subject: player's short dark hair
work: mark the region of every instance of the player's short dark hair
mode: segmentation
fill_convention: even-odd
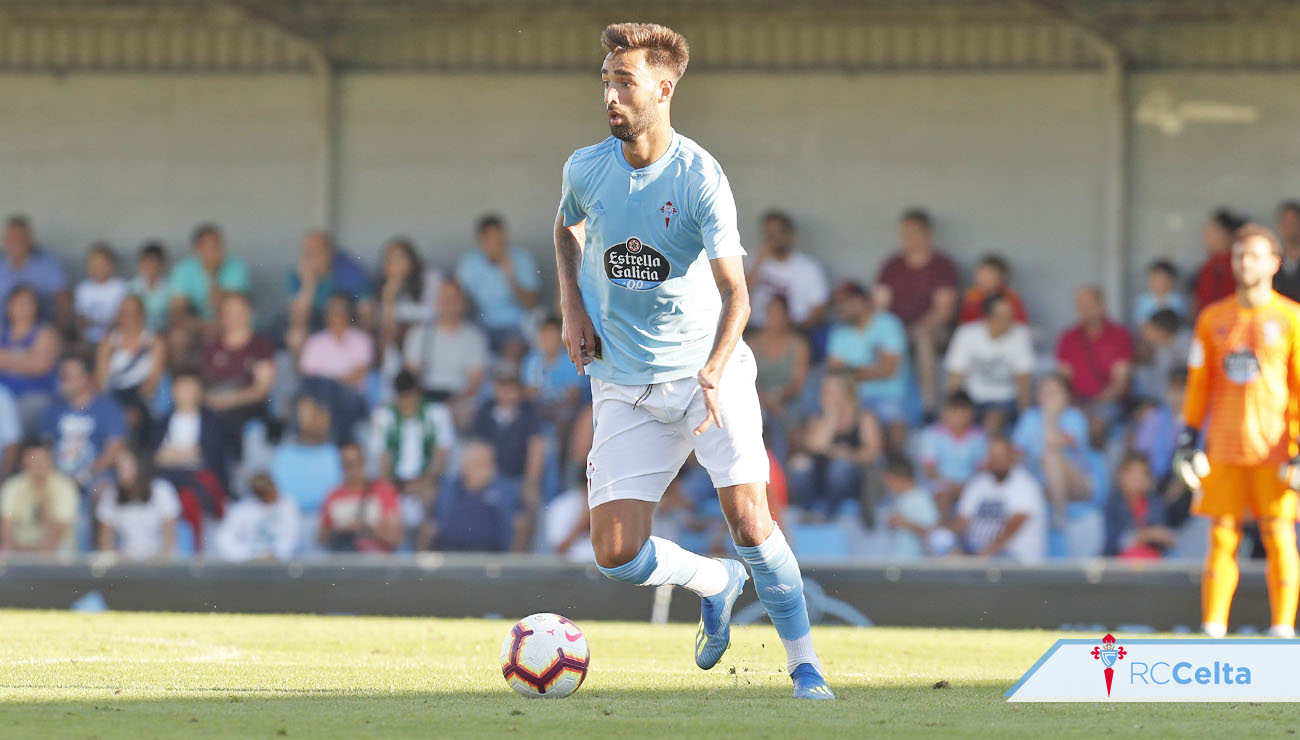
[[[1283,251],[1280,240],[1273,231],[1257,223],[1247,222],[1237,228],[1233,234],[1233,244],[1241,243],[1249,239],[1258,238],[1268,242],[1274,255],[1281,256]]]
[[[500,215],[493,213],[482,215],[476,222],[476,234],[480,236],[490,229],[496,228],[505,229],[505,221]]]
[[[1177,280],[1179,273],[1178,269],[1171,260],[1161,258],[1153,261],[1148,266],[1147,273],[1164,273],[1173,280]]]
[[[418,381],[413,373],[408,369],[405,368],[398,372],[393,381],[393,387],[394,391],[398,396],[419,389]]]
[[[790,214],[782,210],[776,209],[770,209],[762,214],[760,222],[765,225],[774,221],[779,222],[784,231],[793,234],[796,230],[795,222]]]
[[[1148,320],[1156,329],[1169,334],[1173,334],[1179,331],[1182,326],[1182,317],[1174,310],[1168,308],[1164,308],[1157,311],[1150,316]]]
[[[155,240],[151,240],[142,245],[137,254],[137,258],[141,260],[146,259],[154,259],[164,263],[167,261],[167,253],[165,245],[161,241]]]
[[[523,385],[522,378],[517,368],[512,363],[504,362],[499,365],[492,373],[492,377],[494,385]]]
[[[1004,279],[1010,274],[1010,268],[1008,262],[1000,254],[992,253],[987,253],[981,257],[978,263],[979,266],[989,267],[997,271],[1002,275]]]
[[[80,351],[71,351],[64,354],[59,361],[61,365],[71,362],[80,365],[85,372],[89,375],[93,375],[94,371],[94,363],[93,359],[88,353]]]
[[[40,450],[50,452],[49,444],[38,436],[28,436],[23,438],[20,444],[20,459],[25,458],[32,450]]]
[[[87,249],[87,257],[98,255],[108,259],[111,264],[116,268],[118,264],[118,258],[116,252],[107,242],[101,241],[95,241]]]
[[[998,291],[990,294],[984,298],[981,304],[982,315],[986,317],[991,316],[996,305],[1001,302],[1010,302],[1004,291]]]
[[[1290,199],[1281,202],[1277,208],[1277,213],[1279,216],[1283,213],[1288,211],[1300,216],[1300,200]]]
[[[1239,214],[1226,207],[1220,207],[1213,211],[1210,216],[1210,220],[1214,222],[1227,233],[1232,234],[1247,223],[1247,219]]]
[[[1002,432],[999,432],[994,434],[990,434],[987,438],[987,447],[990,448],[995,444],[1005,444],[1012,447],[1014,449],[1015,445],[1011,438]]]
[[[915,479],[915,466],[909,457],[903,453],[898,451],[889,451],[884,454],[884,468],[885,472],[907,479]]]
[[[952,408],[962,408],[970,410],[974,410],[975,404],[970,395],[962,388],[952,392],[946,397],[944,406]]]
[[[864,285],[858,281],[850,280],[842,283],[835,291],[836,297],[841,298],[851,297],[869,300],[871,295],[870,290]]]
[[[356,300],[351,294],[345,291],[335,291],[329,295],[328,302],[342,301],[345,306],[350,318],[355,315]]]
[[[679,80],[688,67],[690,54],[688,43],[682,35],[665,26],[648,23],[620,23],[607,26],[603,31],[601,37],[602,48],[609,53],[642,49],[647,51],[646,63],[670,70]]]
[[[175,369],[171,373],[173,386],[182,380],[188,379],[196,381],[202,385],[204,381],[202,373],[196,364],[186,363]]]
[[[1122,470],[1132,465],[1142,465],[1149,473],[1151,469],[1150,461],[1145,454],[1137,451],[1130,451],[1122,457],[1119,466],[1115,469],[1118,471]]]
[[[196,245],[199,241],[208,236],[215,236],[220,238],[222,234],[219,226],[211,222],[204,222],[196,226],[192,233],[191,240],[191,245]]]
[[[933,227],[933,221],[931,215],[926,209],[918,207],[912,207],[903,211],[900,217],[900,222],[912,222],[922,227],[929,232]]]
[[[31,228],[29,218],[24,214],[16,213],[6,217],[5,224],[5,228],[18,228],[29,232]]]

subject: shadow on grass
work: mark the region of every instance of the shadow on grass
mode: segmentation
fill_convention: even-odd
[[[56,688],[14,685],[0,686],[0,713],[7,737],[84,737],[141,739],[155,737],[485,737],[572,738],[576,735],[641,738],[730,737],[778,738],[886,736],[890,737],[939,736],[970,738],[1049,737],[1053,739],[1114,734],[1159,737],[1246,737],[1262,734],[1285,737],[1300,724],[1300,710],[1283,704],[1007,704],[1003,700],[1004,682],[980,681],[934,689],[930,684],[880,687],[842,686],[837,702],[795,702],[786,686],[745,685],[741,676],[731,684],[704,691],[584,689],[566,700],[523,699],[510,691],[351,693],[346,691],[228,688],[188,689],[171,696],[132,697],[140,691],[101,686]]]

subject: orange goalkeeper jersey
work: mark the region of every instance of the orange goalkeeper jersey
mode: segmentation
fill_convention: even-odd
[[[1188,377],[1183,416],[1187,424],[1199,429],[1208,417],[1207,450],[1209,461],[1235,465],[1252,465],[1287,462],[1296,452],[1297,425],[1296,399],[1300,398],[1300,305],[1275,293],[1263,306],[1251,308],[1240,305],[1235,295],[1212,303],[1202,311],[1196,323],[1195,336],[1188,360]]]

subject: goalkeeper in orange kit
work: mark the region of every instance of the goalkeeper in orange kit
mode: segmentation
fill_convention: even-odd
[[[1236,294],[1206,306],[1198,318],[1188,362],[1188,375],[1183,417],[1187,426],[1179,437],[1174,469],[1197,494],[1191,511],[1211,518],[1210,540],[1202,577],[1203,632],[1216,638],[1226,633],[1230,606],[1238,581],[1237,553],[1243,520],[1249,515],[1256,519],[1267,555],[1267,581],[1271,610],[1270,635],[1293,638],[1300,570],[1295,528],[1300,462],[1297,458],[1297,401],[1300,397],[1300,306],[1272,291],[1272,277],[1280,267],[1281,247],[1276,235],[1259,225],[1247,224],[1236,232],[1231,257],[1236,284]],[[1197,447],[1203,425],[1207,422],[1205,451]]]

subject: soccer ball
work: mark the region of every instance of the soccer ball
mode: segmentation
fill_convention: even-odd
[[[586,677],[590,659],[589,649],[584,635],[573,622],[559,615],[550,613],[538,613],[526,617],[515,624],[504,639],[500,653],[503,676],[508,685],[521,695],[531,698],[564,698],[576,692]]]

